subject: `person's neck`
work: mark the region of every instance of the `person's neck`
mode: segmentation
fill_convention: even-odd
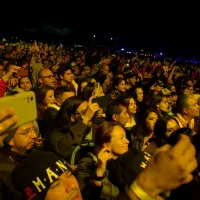
[[[69,83],[64,80],[61,80],[61,85],[65,86],[69,84]]]
[[[128,123],[130,123],[134,120],[135,122],[134,115],[133,114],[129,114]]]
[[[189,116],[182,114],[183,119],[189,123],[193,118]]]
[[[26,154],[26,150],[22,149],[18,149],[14,147],[11,147],[11,151],[19,154]]]

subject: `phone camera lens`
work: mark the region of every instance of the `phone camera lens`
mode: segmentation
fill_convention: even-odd
[[[33,97],[31,97],[31,101],[33,101]]]

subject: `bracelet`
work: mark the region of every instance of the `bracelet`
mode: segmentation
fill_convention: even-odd
[[[147,192],[143,191],[143,189],[138,185],[136,179],[130,186],[130,188],[140,200],[157,200],[155,198],[151,197],[147,194],[145,193]]]

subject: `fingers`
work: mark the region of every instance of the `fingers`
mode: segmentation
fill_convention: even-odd
[[[5,118],[10,117],[14,114],[14,110],[15,109],[10,108],[6,109],[0,110],[0,121],[4,120]]]
[[[164,145],[156,150],[156,153],[170,150],[172,147],[171,145],[167,144]]]
[[[184,167],[189,163],[195,158],[196,152],[194,145],[190,144],[188,147],[187,151],[183,154],[185,155],[180,158],[180,162],[178,163],[182,164],[180,165]]]
[[[18,118],[17,116],[13,116],[14,112],[14,110],[12,109],[6,109],[2,111],[0,111],[0,129],[1,129],[0,133],[1,135],[5,133],[10,128],[17,123],[19,119]]]
[[[6,119],[0,123],[0,126],[2,130],[3,130],[1,134],[6,132],[7,130],[8,132],[8,129],[15,125],[18,121],[20,119],[16,116],[13,116],[13,117]]]
[[[193,179],[193,177],[190,173],[182,182],[182,184],[186,184],[192,181]]]
[[[180,136],[180,140],[177,143],[171,150],[171,155],[176,158],[178,158],[182,156],[187,150],[188,152],[188,149],[191,144],[189,137],[183,134]]]
[[[197,160],[194,158],[188,163],[190,164],[187,164],[187,166],[183,176],[187,177],[189,173],[190,175],[198,166]]]

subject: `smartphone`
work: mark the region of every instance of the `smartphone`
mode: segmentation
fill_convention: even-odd
[[[16,72],[15,77],[27,77],[28,75],[28,69],[24,68],[21,67],[17,73]]]
[[[102,108],[107,108],[109,102],[107,97],[106,96],[102,96],[100,97],[94,98],[92,101],[92,103],[98,103],[99,107]]]
[[[31,92],[25,92],[21,93],[11,96],[0,98],[0,109],[7,108],[13,108],[15,111],[15,115],[19,117],[19,122],[9,129],[12,130],[20,126],[30,122],[36,120],[37,116],[36,102],[36,98],[34,92],[30,91]]]

